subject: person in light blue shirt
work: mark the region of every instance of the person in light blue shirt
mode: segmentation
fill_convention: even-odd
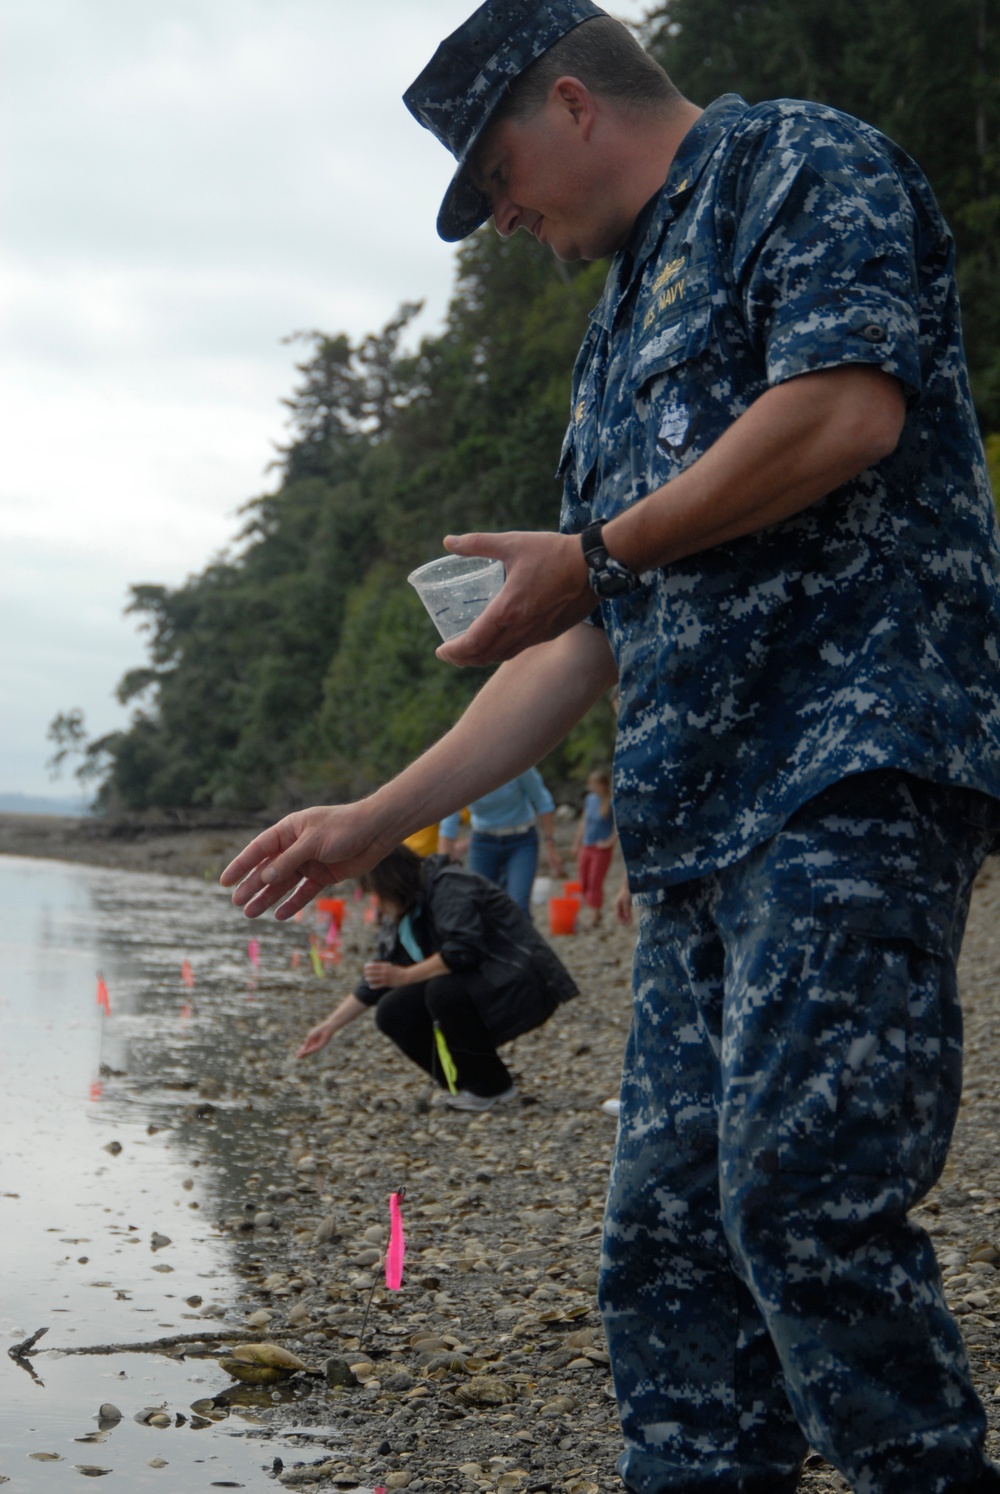
[[[472,828],[467,855],[467,868],[499,885],[524,913],[529,911],[532,886],[537,868],[539,839],[535,821],[540,822],[547,861],[553,875],[563,875],[563,863],[555,843],[553,825],[554,802],[538,769],[533,767],[495,790],[469,804]],[[439,827],[439,850],[453,855],[460,824],[460,813],[455,813],[441,821]]]

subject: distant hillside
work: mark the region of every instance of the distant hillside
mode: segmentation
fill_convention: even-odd
[[[0,793],[0,812],[35,815],[84,816],[90,812],[89,801],[80,797],[28,795],[20,793]]]

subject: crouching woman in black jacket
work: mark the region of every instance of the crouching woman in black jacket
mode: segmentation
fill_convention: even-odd
[[[515,1096],[516,1088],[496,1048],[545,1022],[559,1004],[578,994],[571,976],[525,914],[496,885],[439,855],[423,859],[400,845],[361,879],[362,888],[375,894],[384,918],[377,957],[363,967],[363,981],[328,1017],[309,1032],[296,1056],[303,1057],[319,1050],[341,1029],[374,1005],[376,1023],[407,1057],[429,1073],[446,1092],[447,1084],[433,1029],[438,1025],[457,1070],[457,1094],[445,1093],[444,1102],[459,1110],[483,1111]]]

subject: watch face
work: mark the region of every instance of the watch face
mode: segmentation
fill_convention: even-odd
[[[597,594],[603,598],[612,599],[625,595],[635,589],[635,579],[628,574],[607,569],[592,573],[591,582],[592,587]]]
[[[588,568],[591,589],[601,598],[616,598],[630,593],[641,585],[641,578],[609,555],[602,541],[603,521],[591,525],[582,531],[581,542],[584,558]]]

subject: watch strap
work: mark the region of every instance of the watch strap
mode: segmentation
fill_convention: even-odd
[[[604,564],[609,557],[608,552],[603,543],[603,533],[604,521],[598,521],[586,526],[581,533],[581,546],[585,561],[591,569]]]
[[[603,542],[604,521],[598,521],[585,527],[580,534],[582,552],[589,571],[589,578],[592,589],[601,597],[612,597],[625,595],[637,589],[642,583],[641,578],[627,566],[610,556]]]

